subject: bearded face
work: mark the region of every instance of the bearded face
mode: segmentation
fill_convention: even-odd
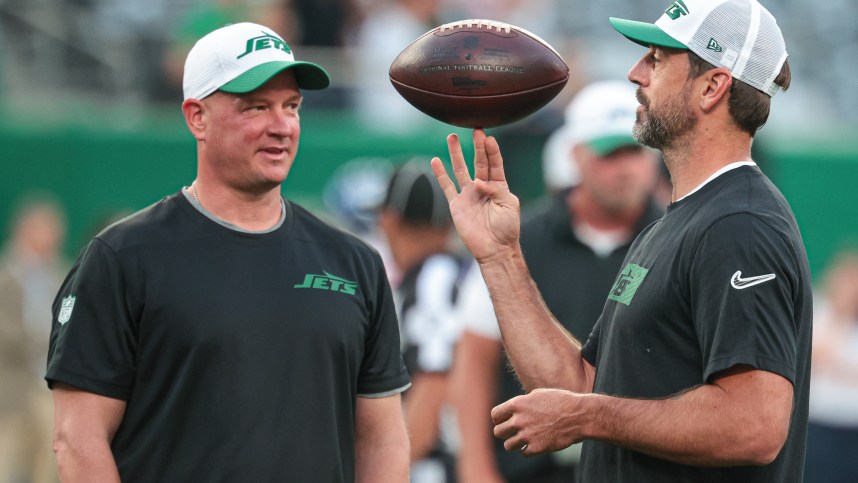
[[[685,83],[681,91],[676,95],[668,96],[657,105],[652,105],[652,101],[638,88],[636,92],[636,96],[643,109],[638,111],[636,121],[633,130],[633,135],[639,143],[661,150],[672,147],[679,137],[688,132],[695,127],[697,120],[688,104],[691,91],[691,81]]]

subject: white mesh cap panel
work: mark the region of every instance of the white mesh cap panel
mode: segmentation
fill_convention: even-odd
[[[713,9],[699,27],[688,44],[689,49],[711,64],[726,67],[732,71],[734,77],[771,96],[781,90],[774,82],[787,56],[784,42],[779,28],[773,16],[756,1],[740,0],[725,1]]]

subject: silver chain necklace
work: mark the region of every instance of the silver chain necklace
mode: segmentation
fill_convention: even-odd
[[[197,204],[201,206],[201,203],[195,186],[195,182],[193,182],[191,186],[192,193]]]

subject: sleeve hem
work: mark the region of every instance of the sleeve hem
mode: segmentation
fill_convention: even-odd
[[[793,384],[795,384],[795,368],[784,362],[757,354],[746,354],[734,354],[721,357],[713,360],[705,367],[704,376],[704,380],[708,382],[713,375],[719,372],[740,364],[748,365],[760,370],[777,374],[787,379]]]
[[[61,372],[53,371],[45,376],[49,388],[52,389],[56,382],[61,382],[85,391],[108,397],[127,401],[130,397],[131,387],[116,384],[94,379],[65,371]]]
[[[385,377],[370,381],[363,381],[358,385],[357,393],[363,397],[368,397],[366,395],[381,394],[399,390],[404,391],[411,383],[408,373],[403,369],[401,372],[392,376]]]
[[[388,397],[402,393],[406,390],[412,385],[409,381],[407,384],[399,388],[385,392],[369,394],[358,393],[357,396],[358,397],[370,399],[375,399]]]
[[[584,360],[594,367],[596,367],[596,351],[590,348],[593,346],[586,344],[581,348],[581,355]]]

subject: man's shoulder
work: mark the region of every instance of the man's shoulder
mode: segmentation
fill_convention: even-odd
[[[775,185],[755,166],[744,166],[724,174],[710,190],[702,194],[696,208],[697,214],[703,223],[703,229],[722,221],[726,218],[740,216],[751,216],[761,221],[776,231],[791,234],[797,230],[795,219],[787,200]]]
[[[187,223],[181,218],[179,194],[173,194],[162,199],[109,225],[100,231],[95,237],[116,251],[136,245],[154,242],[170,237],[174,237]]]

